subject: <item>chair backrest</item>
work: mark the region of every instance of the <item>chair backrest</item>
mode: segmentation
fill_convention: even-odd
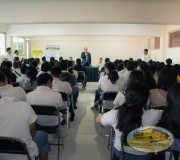
[[[28,150],[26,144],[22,141],[16,138],[8,137],[0,137],[0,153],[14,154],[25,155],[27,156],[28,160],[31,160],[31,158]]]
[[[77,78],[78,82],[80,80],[84,80],[85,76],[85,72],[83,71],[78,71],[78,80]]]
[[[58,92],[61,94],[63,101],[68,101],[69,97],[67,93],[63,92]]]
[[[114,101],[114,100],[116,97],[118,93],[119,92],[104,92],[102,97],[104,101],[105,100],[110,101]]]
[[[57,108],[53,106],[39,105],[31,105],[31,106],[36,114],[39,115],[54,116],[59,116],[59,112]]]

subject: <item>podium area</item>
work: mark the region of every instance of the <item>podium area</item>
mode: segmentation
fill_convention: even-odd
[[[86,67],[87,71],[87,81],[90,82],[98,82],[98,74],[99,76],[98,71],[98,67]]]

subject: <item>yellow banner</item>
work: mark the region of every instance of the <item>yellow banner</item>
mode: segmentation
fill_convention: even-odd
[[[34,58],[39,58],[42,62],[42,58],[45,54],[45,47],[31,47],[31,57]]]

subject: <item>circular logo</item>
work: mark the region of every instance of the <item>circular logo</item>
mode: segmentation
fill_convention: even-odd
[[[148,126],[144,127],[141,127],[136,129],[129,133],[129,134],[127,137],[127,143],[133,148],[139,151],[150,153],[158,152],[163,151],[167,149],[172,145],[174,141],[174,137],[173,134],[169,131],[163,128],[154,126]]]

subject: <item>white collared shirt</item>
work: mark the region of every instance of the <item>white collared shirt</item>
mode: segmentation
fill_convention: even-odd
[[[114,101],[113,102],[113,103],[115,107],[119,107],[120,106],[126,102],[125,94],[122,94],[124,93],[120,91],[120,93],[119,91]]]
[[[33,91],[28,93],[27,96],[27,102],[32,105],[40,105],[53,106],[59,108],[64,106],[64,102],[63,102],[61,94],[53,91],[53,90],[46,86],[39,86]],[[38,116],[38,118],[37,122],[39,125],[46,126],[53,126],[58,124],[58,120],[57,117],[51,116]]]
[[[26,101],[26,94],[24,90],[20,87],[13,87],[12,85],[8,84],[2,87],[0,87],[0,93],[1,97],[14,97],[15,99],[15,101]]]
[[[114,147],[119,151],[121,151],[121,136],[122,132],[121,132],[117,129],[118,119],[118,110],[112,110],[102,115],[101,120],[102,125],[105,126],[112,126],[114,128],[115,132],[115,140]],[[142,119],[142,126],[152,126],[156,125],[159,120],[160,120],[161,116],[161,115],[163,111],[157,110],[156,110],[150,109],[152,110],[147,110],[143,112]],[[148,153],[138,151],[129,147],[124,147],[124,151],[127,153],[138,155],[144,155]]]
[[[14,137],[20,139],[24,142],[26,143],[28,150],[32,159],[34,160],[36,155],[37,157],[38,155],[38,149],[36,144],[32,139],[32,135],[31,137],[29,125],[34,123],[36,121],[37,117],[30,105],[28,103],[20,101],[15,103],[14,98],[10,97],[3,97],[5,98],[0,98],[0,121],[1,119],[0,128],[0,136],[7,137]],[[25,159],[25,157],[21,155],[1,154],[0,155],[0,159],[4,159],[23,160]]]
[[[120,77],[123,81],[125,85],[126,87],[129,80],[129,76],[131,72],[132,71],[125,71],[124,73],[120,75]]]
[[[4,56],[4,60],[11,61],[12,61],[11,55],[7,52],[6,53]]]
[[[16,82],[20,84],[21,82],[21,85],[23,81],[26,77],[27,78],[26,74],[22,74],[22,75],[16,78]]]
[[[16,54],[14,54],[14,57],[20,57]]]
[[[106,75],[101,77],[100,78],[98,83],[98,87],[101,88],[102,83],[104,83],[108,81],[108,76]]]
[[[151,59],[149,54],[145,55],[143,53],[142,60],[143,61],[144,61],[148,63]]]
[[[57,78],[53,78],[52,86],[52,90],[56,92],[64,92],[69,95],[72,94],[72,88],[68,82],[60,81],[61,80]]]

